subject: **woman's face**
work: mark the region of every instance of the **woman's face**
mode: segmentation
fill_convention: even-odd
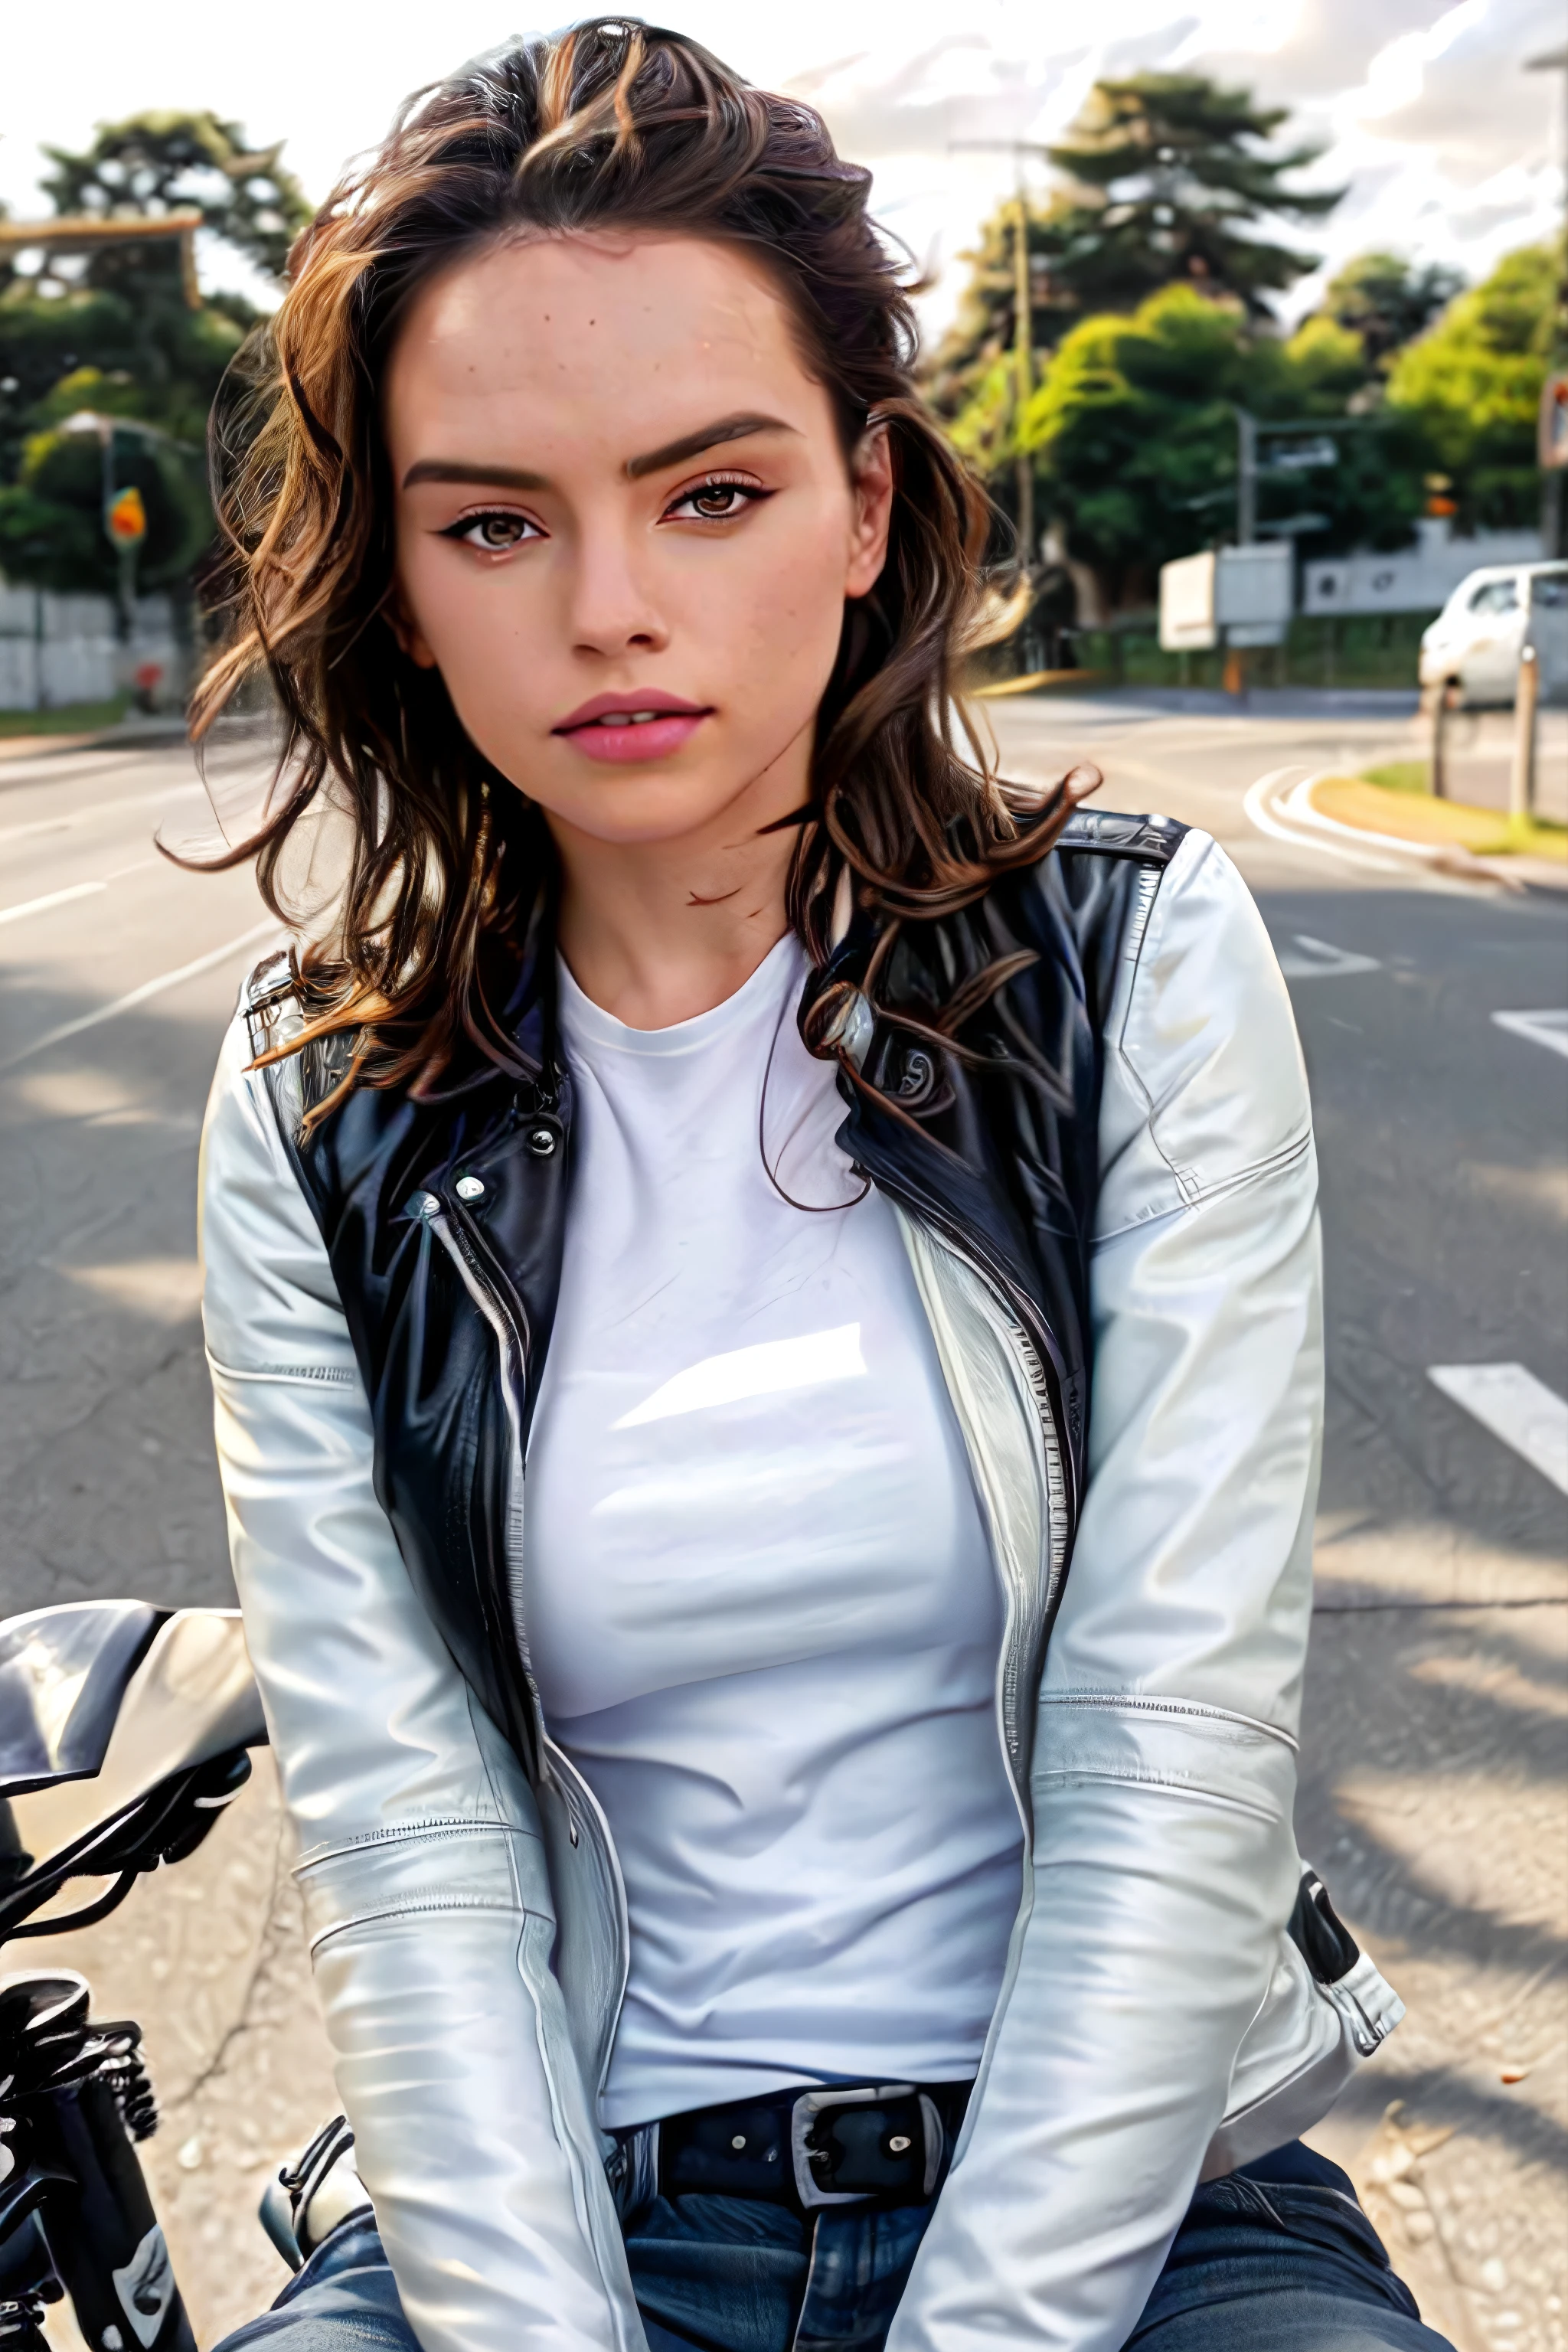
[[[467,732],[496,768],[546,810],[555,828],[618,843],[672,841],[742,816],[764,824],[805,797],[815,717],[835,662],[846,599],[868,593],[885,562],[891,484],[884,435],[872,434],[847,467],[827,394],[804,372],[784,305],[764,272],[741,251],[693,238],[651,235],[550,237],[506,246],[452,269],[421,290],[397,343],[385,383],[384,424],[395,488],[397,626],[412,658],[439,669]]]

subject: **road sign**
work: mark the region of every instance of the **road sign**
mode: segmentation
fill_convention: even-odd
[[[1254,647],[1279,644],[1285,637],[1294,605],[1294,562],[1288,541],[1278,541],[1206,551],[1166,563],[1160,572],[1160,644],[1164,650],[1204,650],[1222,642],[1228,646]]]
[[[1288,444],[1272,449],[1263,468],[1264,472],[1283,471],[1289,472],[1337,467],[1341,454],[1332,440],[1326,436],[1321,435],[1296,444]]]
[[[1211,550],[1163,563],[1160,572],[1160,645],[1163,650],[1185,651],[1211,649],[1217,642],[1215,611],[1215,551]]]
[[[111,498],[107,505],[105,520],[108,535],[116,545],[122,548],[133,548],[145,537],[147,530],[146,511],[140,489],[132,484],[121,489]]]
[[[1546,470],[1568,467],[1568,373],[1560,372],[1548,376],[1542,389],[1539,415],[1539,465]]]

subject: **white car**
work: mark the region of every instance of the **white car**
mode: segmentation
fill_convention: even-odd
[[[1541,661],[1541,690],[1556,698],[1568,687],[1568,562],[1485,566],[1470,572],[1453,592],[1439,616],[1426,630],[1421,640],[1419,679],[1424,688],[1448,684],[1459,689],[1456,698],[1462,708],[1513,703],[1521,657],[1528,635]]]

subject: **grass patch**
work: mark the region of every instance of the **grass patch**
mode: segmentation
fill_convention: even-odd
[[[1385,791],[1431,796],[1431,769],[1428,761],[1421,760],[1391,762],[1362,772],[1365,781]]]
[[[1254,650],[1246,660],[1249,684],[1263,688],[1280,687],[1416,689],[1420,636],[1434,614],[1419,614],[1321,618],[1299,614],[1289,625],[1286,643],[1279,648]],[[1083,630],[1075,636],[1075,658],[1087,669],[1105,670],[1121,685],[1220,688],[1224,680],[1225,655],[1221,648],[1182,656],[1160,648],[1152,615],[1145,626],[1129,620],[1116,630]],[[996,649],[1003,670],[1017,666],[1008,646]]]
[[[1361,776],[1331,776],[1321,779],[1312,790],[1312,804],[1325,816],[1355,828],[1432,846],[1457,846],[1479,856],[1526,855],[1568,863],[1568,827],[1538,817],[1514,821],[1499,812],[1440,799],[1403,783],[1391,786],[1380,780],[1391,771],[1373,771]],[[1419,768],[1420,762],[1394,763],[1393,772]]]
[[[91,732],[114,725],[123,719],[131,698],[126,694],[109,700],[35,710],[0,710],[0,739]]]

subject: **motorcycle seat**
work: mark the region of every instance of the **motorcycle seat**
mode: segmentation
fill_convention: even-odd
[[[110,1601],[63,1604],[39,1609],[0,1622],[0,1799],[94,1774],[100,1769],[127,1686],[169,1612],[138,1601]]]
[[[58,1605],[0,1622],[0,1829],[8,1808],[12,1835],[36,1858],[55,1854],[151,1793],[175,1774],[266,1741],[266,1729],[237,1609],[167,1609],[132,1600]]]

